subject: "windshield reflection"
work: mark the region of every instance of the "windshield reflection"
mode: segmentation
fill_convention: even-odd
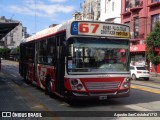
[[[67,66],[69,74],[80,73],[98,73],[118,72],[124,72],[128,71],[128,60],[129,48],[128,41],[124,40],[116,39],[110,39],[98,38],[100,39],[92,38],[73,38],[69,40],[69,51],[67,60]]]

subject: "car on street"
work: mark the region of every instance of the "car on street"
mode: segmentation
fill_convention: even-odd
[[[144,78],[142,79],[149,80],[149,72],[145,67],[141,66],[130,66],[131,79],[132,78],[134,80]]]

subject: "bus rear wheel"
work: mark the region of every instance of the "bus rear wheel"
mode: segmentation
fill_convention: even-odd
[[[49,96],[53,98],[54,96],[52,92],[52,82],[50,78],[47,78],[46,83],[45,93],[49,95]]]

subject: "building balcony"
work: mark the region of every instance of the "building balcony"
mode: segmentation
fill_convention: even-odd
[[[126,16],[124,15],[130,15],[131,13],[129,6],[128,8],[125,8],[125,11],[120,15],[122,15]]]
[[[130,11],[132,12],[137,11],[143,8],[143,1],[135,1],[135,4],[130,3]]]
[[[156,7],[160,6],[160,0],[152,0],[151,3],[146,7]]]
[[[142,9],[143,7],[136,6],[136,7],[131,8],[130,11],[132,12]]]
[[[139,33],[138,38],[144,38],[144,33]]]
[[[144,37],[144,33],[135,32],[131,32],[130,35],[130,41],[135,41],[139,40],[144,39],[145,35]]]

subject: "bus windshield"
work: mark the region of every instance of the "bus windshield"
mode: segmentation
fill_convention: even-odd
[[[82,38],[70,38],[68,41],[68,48],[67,67],[67,72],[70,74],[85,74],[108,73],[127,72],[129,71],[128,65],[129,61],[128,57],[129,55],[129,41],[128,41],[124,39],[103,38],[88,38],[84,37]]]

